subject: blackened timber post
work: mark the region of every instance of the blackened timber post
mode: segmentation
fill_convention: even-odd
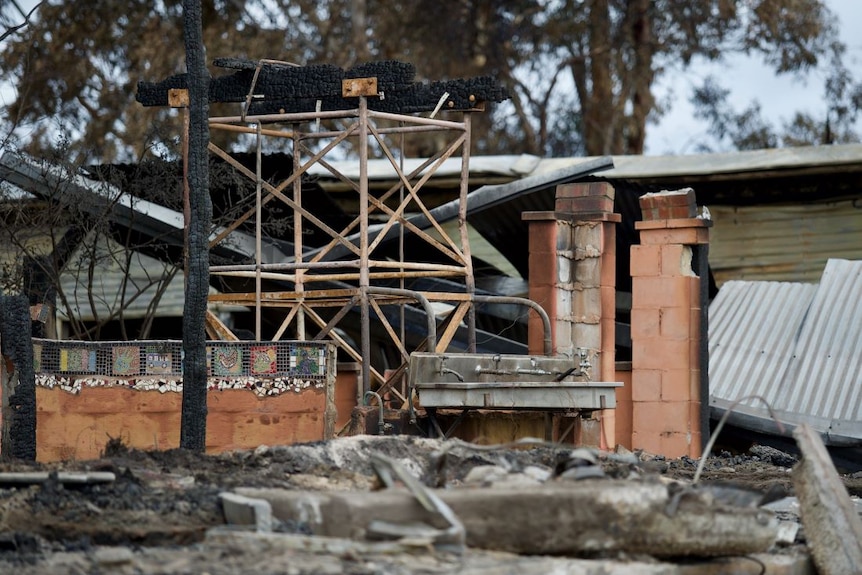
[[[209,140],[208,110],[209,74],[206,67],[202,30],[202,10],[200,0],[183,0],[184,33],[189,94],[189,159],[188,182],[190,193],[190,215],[188,239],[188,279],[186,287],[183,321],[183,391],[181,415],[180,448],[201,452],[205,450],[206,439],[207,395],[206,341],[206,315],[209,284],[209,238],[212,216],[212,208],[209,192],[208,146]]]

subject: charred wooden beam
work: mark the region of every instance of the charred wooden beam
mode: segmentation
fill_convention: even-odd
[[[368,102],[369,109],[382,112],[405,113],[429,112],[439,108],[451,110],[480,109],[485,102],[500,102],[509,98],[508,92],[493,77],[487,76],[423,83],[414,82],[415,68],[411,64],[395,61],[366,62],[346,70],[330,65],[293,66],[265,61],[259,62],[225,58],[216,60],[215,64],[235,71],[229,75],[213,78],[210,84],[209,102],[234,103],[249,102],[248,114],[260,115],[324,111],[349,110],[356,107],[356,98],[343,92],[344,81],[374,78],[377,84],[375,94]],[[136,99],[145,106],[168,106],[170,91],[187,88],[186,74],[177,74],[158,82],[139,82]]]

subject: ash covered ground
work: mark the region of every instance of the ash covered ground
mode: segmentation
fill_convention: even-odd
[[[47,464],[12,462],[0,463],[0,472],[114,472],[116,480],[101,484],[65,485],[49,473],[49,480],[31,485],[0,485],[0,573],[431,573],[530,573],[551,567],[535,558],[472,550],[457,558],[425,549],[401,555],[365,556],[354,553],[330,554],[273,548],[264,542],[227,544],[206,539],[207,530],[225,527],[219,494],[237,487],[273,487],[302,490],[344,490],[367,491],[380,487],[368,454],[376,452],[394,459],[430,487],[455,486],[474,479],[476,468],[497,469],[497,480],[529,476],[537,470],[557,480],[572,459],[573,447],[547,444],[475,449],[467,444],[406,436],[393,437],[357,436],[316,443],[267,447],[207,456],[180,450],[149,452],[130,450],[117,441],[109,442],[101,459]],[[700,481],[730,483],[777,496],[793,493],[790,469],[795,462],[795,456],[757,445],[745,454],[718,453],[708,458]],[[687,458],[670,460],[638,453],[598,454],[595,461],[606,477],[639,481],[661,478],[691,481],[699,462]],[[842,476],[851,495],[862,495],[862,479],[855,475]],[[306,525],[277,522],[274,530],[284,533],[308,533]]]

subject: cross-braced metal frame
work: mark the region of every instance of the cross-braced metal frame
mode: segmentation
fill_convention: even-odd
[[[428,337],[415,351],[445,352],[462,321],[468,328],[468,351],[475,352],[474,278],[466,221],[472,112],[461,112],[457,121],[376,111],[368,108],[368,97],[377,97],[372,91],[358,95],[355,110],[211,117],[210,129],[253,134],[257,144],[257,167],[254,173],[226,151],[211,143],[208,149],[256,183],[256,207],[242,215],[211,241],[211,248],[225,240],[230,232],[255,217],[256,253],[254,264],[211,266],[211,274],[255,279],[255,292],[212,295],[209,300],[255,308],[256,339],[261,340],[261,309],[282,307],[286,313],[272,340],[278,340],[287,334],[298,339],[332,339],[362,367],[362,383],[357,395],[361,402],[376,380],[405,404],[409,401],[406,390],[392,384],[400,381],[410,356],[404,337],[404,326],[392,325],[381,306],[418,304],[424,307],[428,321]],[[358,195],[359,214],[343,229],[333,229],[302,205],[302,178],[314,164],[322,166]],[[419,194],[422,188],[447,159],[461,155],[460,199],[458,218],[459,238],[452,238],[434,218]],[[281,201],[293,211],[293,261],[268,263],[263,258],[262,212],[271,201]],[[450,138],[446,146],[414,170],[404,172],[401,151],[394,150],[384,137],[423,132],[444,132]],[[377,249],[386,237],[408,231],[444,255],[446,264],[411,261],[404,256],[403,241],[399,261],[377,257]],[[294,163],[291,176],[276,185],[261,178],[261,141],[270,137],[291,139]],[[372,311],[402,357],[402,367],[386,380],[382,372],[370,364]],[[399,181],[378,196],[369,193],[368,171],[369,144],[390,161]],[[357,140],[359,178],[350,179],[327,161],[325,156],[351,139]],[[404,289],[405,280],[424,277],[454,277],[464,282],[464,293],[418,292]],[[355,307],[360,309],[360,350],[333,329]],[[303,244],[304,232],[312,225],[329,237],[327,245],[311,249]],[[438,334],[431,301],[454,303]],[[292,291],[265,291],[263,281],[281,281],[294,285]],[[210,315],[211,335],[232,336]],[[320,130],[321,121],[341,121],[346,128]],[[371,85],[370,79],[352,80],[352,87]],[[408,217],[408,212],[426,218],[419,226]],[[315,141],[321,144],[317,152],[308,144]],[[322,308],[329,308],[329,314],[321,314]],[[370,226],[372,216],[378,223]]]

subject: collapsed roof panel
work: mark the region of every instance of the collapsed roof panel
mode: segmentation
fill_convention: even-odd
[[[759,396],[771,406],[778,419],[788,425],[783,434],[790,438],[792,428],[805,422],[823,435],[826,444],[836,446],[862,445],[862,386],[859,379],[862,372],[862,308],[857,304],[862,298],[862,261],[830,259],[819,284],[780,282],[731,281],[724,284],[709,307],[710,403],[713,415],[719,416],[732,409],[727,421],[743,428],[774,434],[780,433],[766,406],[752,396]]]
[[[182,213],[150,201],[135,197],[107,183],[90,180],[78,174],[71,173],[59,166],[37,161],[21,155],[6,153],[0,159],[0,180],[5,180],[41,198],[54,201],[59,200],[61,195],[76,194],[82,199],[84,206],[90,206],[93,217],[103,217],[107,212],[115,224],[151,238],[157,239],[164,244],[181,248],[183,244],[184,219]],[[228,240],[222,242],[212,250],[214,254],[232,261],[253,258],[255,244],[253,236],[235,230],[229,234]],[[281,254],[273,258],[284,259],[285,255]]]
[[[482,212],[508,203],[518,198],[544,190],[551,189],[560,184],[571,182],[594,173],[612,168],[613,160],[609,157],[599,157],[582,161],[573,165],[536,176],[527,177],[508,183],[482,186],[469,194],[467,202],[467,214],[468,218]],[[450,221],[458,216],[461,199],[455,199],[428,211],[437,223]],[[403,230],[411,232],[398,222],[389,227],[380,245],[397,240]],[[410,223],[421,230],[428,229],[431,225],[430,219],[421,213],[407,219]],[[338,246],[326,254],[326,260],[348,256],[350,252],[346,247]],[[348,241],[358,245],[359,233],[346,237]],[[372,234],[383,230],[383,225],[372,226]]]

